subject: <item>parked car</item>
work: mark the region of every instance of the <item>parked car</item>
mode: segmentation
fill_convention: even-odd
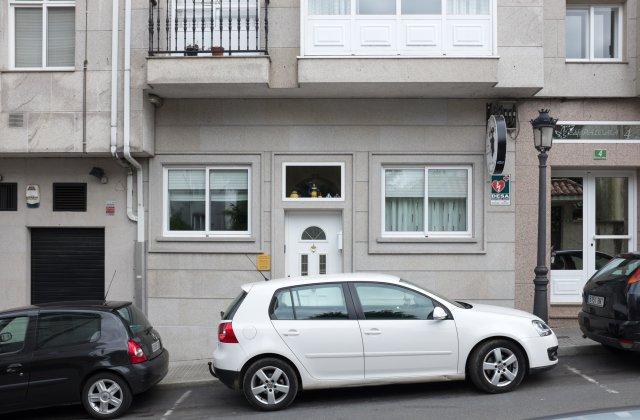
[[[579,322],[581,330],[585,336],[606,346],[620,349],[640,351],[640,254],[628,253],[616,257],[600,270],[594,274],[584,287],[582,309],[579,314]]]
[[[118,417],[126,411],[132,401],[132,396],[148,389],[160,381],[167,373],[169,356],[158,335],[142,312],[129,302],[109,302],[84,301],[41,304],[0,313],[0,414],[22,409],[79,403],[83,404],[88,414],[95,418],[106,419]]]
[[[243,393],[249,403],[260,410],[277,410],[287,407],[301,390],[354,386],[470,379],[479,389],[491,393],[507,392],[516,388],[527,374],[551,368],[557,364],[557,337],[541,319],[525,312],[502,307],[451,301],[394,276],[370,274],[340,274],[311,277],[301,277],[248,284],[222,315],[218,328],[218,342],[213,355],[212,373],[228,386]]]

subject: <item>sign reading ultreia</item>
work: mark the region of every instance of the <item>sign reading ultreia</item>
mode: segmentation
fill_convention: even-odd
[[[554,131],[554,139],[561,140],[640,140],[640,125],[609,124],[607,125],[594,125],[558,124]]]

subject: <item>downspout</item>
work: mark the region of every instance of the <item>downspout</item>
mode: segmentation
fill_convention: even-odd
[[[86,127],[87,123],[87,87],[88,49],[87,51],[88,45],[88,0],[85,0],[85,26],[84,49],[83,72],[83,86],[82,109],[83,126],[82,129],[82,151],[85,155],[87,151],[87,131]]]
[[[117,159],[117,118],[118,96],[118,69],[119,17],[119,0],[112,0],[112,63],[111,86],[111,122],[110,151],[112,156]]]
[[[130,107],[131,95],[131,66],[130,62],[131,50],[131,0],[125,0],[124,53],[124,118],[123,131],[124,157],[136,171],[137,191],[137,241],[135,257],[136,258],[135,271],[136,274],[135,291],[136,304],[146,313],[146,285],[144,284],[145,260],[145,222],[143,171],[142,165],[135,159],[131,156],[130,141],[130,127],[131,111]]]

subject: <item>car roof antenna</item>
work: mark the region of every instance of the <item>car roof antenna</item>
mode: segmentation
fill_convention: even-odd
[[[113,275],[106,292],[104,297],[105,303],[107,300],[107,298],[112,284],[115,278],[117,270],[114,270],[114,271]]]
[[[258,273],[263,277],[265,281],[269,281],[269,280],[263,272],[259,270],[257,266],[250,257],[246,254],[244,254],[251,263],[255,268]]]

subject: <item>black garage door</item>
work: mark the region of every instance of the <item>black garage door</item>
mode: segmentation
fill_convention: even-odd
[[[31,299],[33,304],[55,301],[67,300],[104,299],[104,229],[64,228],[32,228],[31,233]]]

